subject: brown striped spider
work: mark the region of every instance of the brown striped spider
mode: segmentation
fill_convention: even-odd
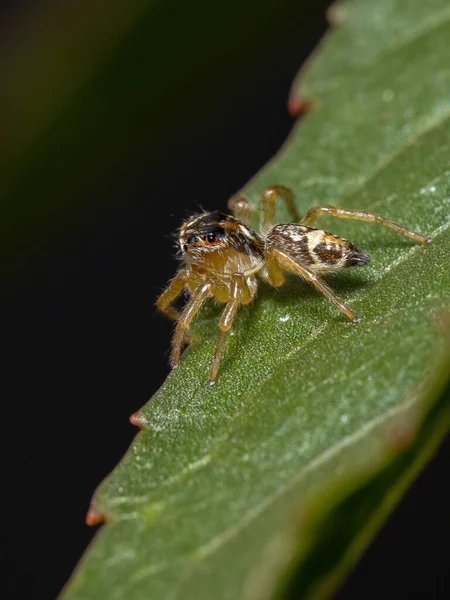
[[[326,205],[311,208],[303,219],[299,218],[291,190],[282,186],[273,186],[263,190],[260,217],[260,234],[250,227],[251,208],[246,199],[241,196],[232,198],[228,204],[234,216],[217,211],[196,215],[183,224],[179,233],[179,243],[183,257],[184,265],[157,300],[157,306],[164,313],[177,321],[172,343],[171,363],[174,368],[179,364],[188,329],[206,300],[213,299],[225,305],[219,324],[219,336],[210,374],[210,383],[215,383],[226,341],[239,306],[249,304],[257,294],[257,276],[275,287],[281,286],[285,281],[285,273],[292,273],[304,279],[353,321],[358,321],[357,315],[337,297],[330,287],[321,279],[320,274],[355,266],[364,266],[370,262],[370,255],[359,250],[348,240],[314,227],[319,216],[325,214],[340,218],[379,223],[406,237],[423,244],[431,242],[429,237],[409,230],[393,221],[371,212]],[[284,200],[295,222],[274,224],[276,200],[280,197]],[[190,293],[190,298],[181,314],[171,305],[186,290]]]

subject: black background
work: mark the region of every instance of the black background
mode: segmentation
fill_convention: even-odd
[[[183,134],[156,164],[145,164],[145,144],[139,149],[139,159],[132,159],[85,194],[110,194],[114,201],[77,226],[50,247],[46,246],[17,274],[2,303],[0,458],[3,508],[1,515],[1,586],[7,598],[55,598],[94,532],[83,523],[93,489],[121,458],[136,432],[127,419],[151,397],[168,373],[167,363],[171,325],[155,312],[154,300],[176,268],[170,235],[197,206],[225,209],[227,200],[276,152],[294,123],[286,111],[288,90],[298,67],[315,46],[326,28],[324,12],[328,2],[298,2],[283,23],[277,23],[277,44],[269,44],[257,38],[237,65],[231,65],[203,88],[196,104],[171,116],[166,128],[176,132],[178,121],[183,120]],[[447,598],[449,594],[448,544],[450,495],[447,483],[450,446],[448,441],[408,494],[338,596],[342,600],[365,598]]]

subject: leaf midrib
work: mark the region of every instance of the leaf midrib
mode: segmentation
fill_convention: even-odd
[[[265,497],[263,501],[249,508],[241,518],[230,527],[217,534],[205,544],[198,547],[177,558],[176,562],[182,564],[186,569],[186,563],[194,562],[198,564],[208,558],[231,541],[242,531],[247,527],[278,499],[292,490],[311,472],[333,458],[337,457],[343,451],[355,444],[363,437],[394,417],[411,409],[417,401],[417,395],[413,395],[402,403],[373,418],[358,429],[345,436],[314,458],[295,475],[271,494]],[[161,572],[174,566],[172,562],[163,561],[159,563],[147,566],[137,571],[133,580],[133,583],[145,576]],[[190,577],[181,577],[180,586],[181,581],[185,581]],[[172,594],[165,598],[172,598]]]

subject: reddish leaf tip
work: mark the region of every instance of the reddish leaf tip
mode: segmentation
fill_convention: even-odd
[[[309,108],[311,104],[308,100],[291,95],[288,100],[288,111],[290,115],[294,117],[298,117],[302,113]]]
[[[342,25],[345,20],[344,13],[340,7],[335,5],[332,5],[326,9],[325,14],[326,19],[329,24],[334,27],[338,27]]]
[[[139,428],[139,429],[143,429],[144,428],[144,424],[138,412],[132,414],[129,419],[131,424]]]
[[[97,510],[95,507],[91,506],[90,507],[87,513],[85,521],[88,526],[93,526],[98,525],[104,522],[105,520],[105,515]]]

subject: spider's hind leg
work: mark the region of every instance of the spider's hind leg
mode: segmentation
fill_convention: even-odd
[[[327,214],[334,217],[348,219],[352,219],[361,221],[378,223],[396,232],[417,242],[424,244],[431,242],[431,238],[423,234],[412,231],[393,221],[373,212],[366,211],[355,209],[346,209],[330,205],[324,205],[311,208],[302,220],[301,224],[309,226],[314,226],[318,218],[323,214]]]
[[[284,278],[283,271],[293,273],[302,278],[315,287],[316,290],[322,294],[340,310],[351,320],[355,322],[359,321],[359,317],[348,306],[344,304],[334,292],[312,269],[298,261],[293,259],[287,252],[275,247],[270,247],[266,253],[266,263],[268,274],[268,279],[271,284],[277,287],[284,282]]]

